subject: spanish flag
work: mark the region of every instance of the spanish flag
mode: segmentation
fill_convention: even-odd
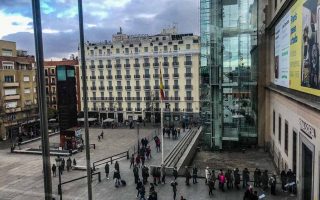
[[[164,100],[165,99],[164,90],[162,89],[164,89],[162,76],[161,67],[160,69],[160,90],[161,100]]]

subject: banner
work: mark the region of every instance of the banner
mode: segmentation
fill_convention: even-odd
[[[318,5],[318,0],[302,0],[296,2],[291,8],[289,12],[280,20],[276,27],[275,34],[275,60],[274,79],[274,83],[278,85],[310,94],[320,96],[320,80],[319,65],[320,21],[320,2]],[[290,45],[288,55],[286,49],[287,50],[288,40]],[[288,34],[288,24],[290,28],[289,35]],[[288,79],[286,79],[286,75],[290,75]],[[289,18],[290,18],[289,22],[287,23]]]

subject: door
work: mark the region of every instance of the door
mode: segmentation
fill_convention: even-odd
[[[292,159],[292,169],[295,174],[296,174],[297,166],[297,132],[295,131],[293,131],[293,138],[292,147],[293,151],[291,152],[293,152]]]
[[[302,189],[303,200],[311,200],[312,192],[312,163],[313,165],[312,151],[304,144],[302,144],[302,168],[303,190]]]

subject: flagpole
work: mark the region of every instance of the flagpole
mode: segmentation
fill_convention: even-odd
[[[161,138],[162,142],[161,144],[162,146],[161,145],[162,160],[162,164],[164,164],[164,141],[163,126],[163,102],[161,98],[160,108],[161,110],[161,130],[160,132],[162,136],[161,135],[162,140]]]

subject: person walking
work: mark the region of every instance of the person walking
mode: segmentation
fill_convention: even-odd
[[[263,172],[262,179],[262,183],[263,189],[262,187],[263,191],[266,191],[268,188],[268,181],[269,179],[268,174],[268,170],[266,170]]]
[[[272,195],[276,195],[276,173],[275,173],[270,177],[269,182],[271,189],[271,193]]]
[[[213,190],[215,190],[215,184],[216,180],[215,171],[213,168],[210,173],[209,182],[211,180],[213,183]]]
[[[119,171],[115,169],[114,173],[113,178],[115,182],[115,187],[119,187],[121,183],[120,184],[121,175],[120,177],[120,172]]]
[[[144,166],[145,162],[145,156],[143,155],[140,156],[142,166]]]
[[[101,138],[99,134],[98,137],[98,142],[101,142]]]
[[[206,179],[205,178],[205,183],[208,184],[211,174],[208,166],[207,166],[205,170],[205,177]]]
[[[141,168],[140,167],[140,163],[141,160],[140,157],[139,153],[136,157],[136,163],[137,167]]]
[[[243,171],[242,175],[243,181],[243,188],[247,188],[248,186],[249,178],[250,180],[249,175],[250,173],[246,167]]]
[[[234,171],[234,175],[235,183],[234,181],[235,189],[236,187],[238,191],[240,189],[239,184],[240,186],[240,177],[239,170],[237,167]]]
[[[219,188],[224,192],[225,177],[224,173],[223,172],[221,168],[219,175],[218,176],[219,184]]]
[[[285,170],[282,170],[280,175],[281,179],[282,191],[285,192],[286,192],[286,187],[285,186],[287,183],[287,172],[286,174]]]
[[[77,164],[75,157],[73,160],[73,165],[76,166]]]
[[[67,159],[67,170],[69,173],[70,168],[71,170],[72,161],[70,157]]]
[[[177,187],[178,184],[174,179],[171,183],[171,184],[173,191],[173,200],[175,200],[176,199]]]
[[[185,168],[185,178],[186,178],[185,182],[188,187],[190,185],[189,181],[191,177],[191,175],[189,170],[187,166]]]
[[[105,172],[107,180],[109,180],[109,166],[108,161],[105,165]]]
[[[157,168],[155,167],[153,167],[151,173],[151,174],[153,178],[153,185],[156,185],[157,187]]]
[[[258,183],[257,182],[257,187],[261,187],[261,186],[262,178],[261,180],[262,176],[261,178],[262,175],[261,171],[258,167],[257,175]]]
[[[143,184],[142,185],[140,189],[140,200],[146,200],[145,197],[145,188]]]
[[[56,165],[54,163],[52,166],[52,172],[54,177],[56,177]]]
[[[138,199],[141,193],[142,187],[143,185],[140,179],[139,178],[137,184],[136,188],[137,192],[137,196],[136,196]]]
[[[162,163],[161,166],[161,178],[162,176],[161,180],[162,184],[165,184],[166,170],[164,165]]]
[[[132,154],[130,160],[130,170],[133,165],[134,167],[134,163],[135,159],[134,154]]]
[[[213,194],[214,185],[214,181],[210,179],[208,182],[209,194],[209,196],[212,196]]]
[[[192,171],[193,179],[193,184],[198,183],[197,180],[197,174],[198,170],[195,164]]]
[[[157,167],[156,174],[156,176],[158,184],[161,184],[160,178],[161,176],[161,171],[160,167]]]
[[[137,184],[139,179],[139,170],[136,164],[135,164],[133,168],[133,172],[135,181],[135,184]]]
[[[100,136],[103,140],[104,133],[103,130],[100,135]]]
[[[176,180],[178,176],[178,172],[176,167],[174,167],[173,172],[174,180]]]
[[[61,166],[62,171],[66,170],[65,169],[65,159],[63,158],[62,157]]]
[[[114,166],[115,170],[117,170],[120,174],[120,169],[118,161],[116,161]]]
[[[258,185],[258,168],[256,168],[254,172],[254,187],[257,187]]]

